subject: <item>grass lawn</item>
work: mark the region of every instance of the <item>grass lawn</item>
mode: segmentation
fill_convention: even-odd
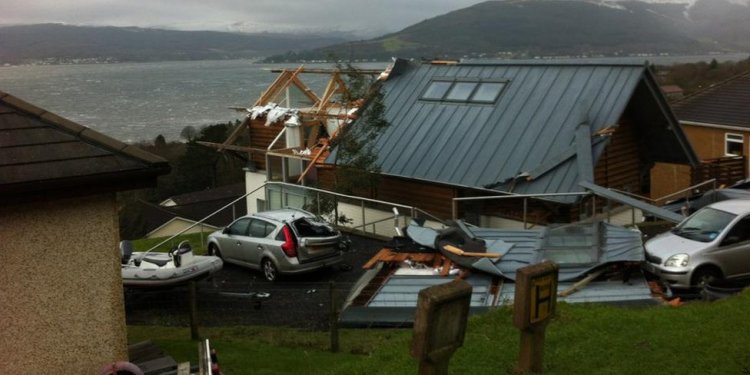
[[[746,315],[750,308],[750,291],[737,296],[713,303],[694,302],[678,307],[624,308],[594,304],[576,305],[560,304],[557,315],[547,328],[544,364],[544,374],[750,374],[750,320]],[[218,351],[222,369],[229,374],[416,374],[416,361],[408,355],[412,330],[341,330],[341,353],[328,353],[328,333],[269,327],[217,327],[201,329],[201,334],[209,339]],[[518,353],[519,331],[512,326],[512,312],[504,307],[484,315],[471,318],[464,346],[456,352],[451,362],[450,374],[494,374],[513,373]],[[189,340],[189,328],[130,326],[129,333],[130,342],[151,339],[179,361],[197,361],[197,343]]]

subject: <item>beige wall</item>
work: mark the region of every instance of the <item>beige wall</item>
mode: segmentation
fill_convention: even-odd
[[[122,285],[119,265],[118,226],[114,194],[42,203],[0,206],[0,315],[0,374],[92,374],[109,362],[127,358],[127,342]]]
[[[726,151],[726,134],[742,135],[743,141],[743,147],[742,154],[746,156],[747,161],[750,154],[750,137],[747,131],[716,128],[683,124],[683,128],[696,153],[701,160],[718,158],[727,156]],[[746,161],[745,173],[750,172],[749,168]]]
[[[152,238],[169,237],[181,232],[190,226],[196,223],[193,221],[187,221],[180,218],[176,218],[156,229],[147,235],[147,238]],[[217,230],[219,228],[206,224],[198,225],[184,232],[184,234],[199,233],[202,231],[206,233],[210,233]]]
[[[743,153],[747,156],[748,144],[748,137],[744,132],[724,129],[690,125],[686,124],[682,124],[683,129],[690,142],[699,158],[703,160],[717,158],[726,156],[725,149],[725,133],[743,135],[744,140]]]

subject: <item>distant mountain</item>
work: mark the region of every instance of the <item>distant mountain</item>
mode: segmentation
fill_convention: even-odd
[[[203,31],[181,31],[127,27],[88,27],[57,24],[38,24],[30,25],[0,27],[0,64],[8,63],[12,64],[43,61],[52,62],[101,61],[142,61],[247,58],[266,56],[292,50],[309,49],[342,42],[346,39],[327,36],[283,34],[266,33],[250,34]]]
[[[305,51],[273,56],[267,61],[315,60],[333,56],[346,59],[384,59],[392,56],[420,58],[498,57],[568,56],[599,55],[609,56],[638,53],[673,53],[678,54],[741,51],[750,51],[750,7],[727,0],[699,0],[685,4],[652,2],[599,0],[510,0],[506,1],[489,1],[423,21],[397,32],[370,40],[351,42]]]

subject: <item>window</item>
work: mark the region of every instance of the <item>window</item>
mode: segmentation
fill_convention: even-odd
[[[745,217],[735,224],[735,225],[727,234],[724,239],[728,244],[732,244],[746,241],[750,240],[750,217]]]
[[[238,220],[232,224],[228,229],[228,234],[233,235],[247,235],[248,227],[251,219],[245,218]]]
[[[481,83],[476,91],[472,97],[472,101],[483,102],[495,102],[502,90],[506,83],[494,82],[488,82],[486,83]]]
[[[728,156],[734,155],[737,156],[741,156],[744,154],[743,149],[744,149],[743,144],[744,143],[743,139],[743,135],[737,134],[725,133],[725,154]]]
[[[473,92],[477,85],[477,82],[456,82],[452,87],[445,98],[446,100],[457,101],[467,101]]]
[[[440,100],[444,97],[446,93],[451,86],[453,82],[443,81],[432,81],[423,96],[422,99]]]
[[[275,229],[274,225],[258,219],[255,219],[251,221],[249,228],[249,235],[252,237],[261,238],[265,238],[269,234]]]
[[[490,104],[495,102],[508,82],[494,81],[485,82],[477,79],[469,80],[456,80],[443,79],[430,82],[421,99],[426,100]]]

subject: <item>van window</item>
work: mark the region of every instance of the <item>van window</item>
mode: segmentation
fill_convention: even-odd
[[[726,239],[733,237],[737,238],[736,242],[741,242],[745,241],[750,240],[750,217],[745,217],[734,225],[725,238]]]

